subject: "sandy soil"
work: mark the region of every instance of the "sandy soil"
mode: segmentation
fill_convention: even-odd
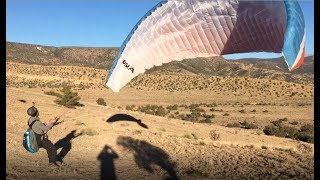
[[[187,93],[181,95],[183,100],[177,102],[175,94],[165,93],[158,91],[143,92],[128,88],[121,94],[102,96],[102,91],[94,90],[84,90],[78,93],[82,96],[81,102],[86,106],[69,109],[58,105],[53,102],[55,97],[44,94],[40,88],[21,88],[7,87],[6,105],[7,109],[6,129],[7,135],[6,144],[7,162],[6,167],[7,179],[99,179],[115,177],[119,179],[214,179],[314,179],[314,155],[313,144],[305,143],[289,139],[267,136],[261,133],[261,129],[249,130],[220,126],[227,122],[229,117],[233,121],[237,121],[237,114],[227,117],[217,116],[217,123],[209,124],[194,123],[175,119],[144,114],[140,112],[123,110],[126,105],[134,104],[140,98],[139,103],[152,104],[159,102],[170,104],[175,103],[192,103],[195,98],[187,99]],[[53,143],[60,141],[61,147],[58,151],[63,157],[63,163],[61,168],[49,167],[46,153],[44,149],[35,154],[28,153],[22,146],[22,136],[27,127],[27,117],[26,110],[35,100],[42,120],[47,120],[57,115],[64,114],[61,118],[64,122],[54,127],[48,134]],[[286,117],[291,120],[305,121],[313,123],[313,106],[296,106],[292,100],[292,105],[288,106],[267,107],[256,108],[259,112],[266,108],[271,112],[261,118],[252,118],[264,123]],[[95,104],[97,97],[104,97],[108,103],[106,107]],[[230,113],[238,111],[226,105],[223,109]],[[155,100],[157,92],[164,95]],[[77,137],[73,135],[84,131],[84,134]],[[143,123],[135,123],[139,118]],[[116,121],[111,123],[107,122],[108,119]],[[18,100],[26,100],[25,104]],[[248,110],[254,107],[247,106]],[[146,94],[148,98],[142,99]],[[296,99],[297,103],[302,100]],[[284,115],[279,115],[282,111]]]

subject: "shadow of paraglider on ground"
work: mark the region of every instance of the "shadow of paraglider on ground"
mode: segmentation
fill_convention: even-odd
[[[116,180],[115,168],[114,161],[116,159],[119,157],[118,155],[110,146],[106,145],[105,146],[98,156],[97,159],[101,162],[100,169],[100,179],[103,180],[107,180],[105,179],[112,180]]]
[[[63,138],[56,142],[54,145],[55,146],[57,150],[61,148],[62,148],[58,155],[57,156],[57,161],[61,162],[62,163],[64,158],[68,153],[71,150],[72,146],[71,141],[72,140],[77,137],[83,134],[80,134],[82,133],[76,134],[76,130],[73,130]]]
[[[143,168],[149,172],[153,173],[152,165],[157,165],[169,173],[167,174],[170,176],[165,179],[178,179],[175,169],[175,162],[171,161],[169,156],[165,151],[158,147],[154,146],[151,144],[145,141],[141,141],[133,138],[124,136],[120,136],[117,140],[117,144],[122,146],[126,149],[130,150],[134,152],[134,159],[139,168]]]
[[[137,119],[132,116],[125,114],[116,114],[112,116],[106,121],[109,123],[120,121],[130,121],[135,122],[140,126],[146,129],[148,129],[148,126],[146,124],[142,123],[140,119]]]

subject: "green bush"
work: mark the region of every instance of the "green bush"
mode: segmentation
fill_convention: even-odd
[[[269,126],[265,126],[265,129],[264,127],[263,132],[267,135],[273,135],[277,134],[278,130],[278,127],[273,125],[267,125]]]
[[[280,120],[276,120],[278,121],[274,121],[271,123],[275,126],[280,127],[282,125],[282,121]]]
[[[160,116],[165,116],[167,113],[165,109],[166,108],[164,108],[161,106],[157,108],[155,112],[155,115]]]
[[[201,113],[199,112],[205,113],[205,110],[201,108],[197,108],[199,107],[192,109],[191,108],[191,112],[199,113],[197,112]]]
[[[98,100],[96,101],[98,105],[106,106],[106,103],[104,99],[102,98],[98,98]]]
[[[188,107],[191,109],[194,109],[200,106],[199,104],[192,104]]]
[[[176,104],[172,106],[168,106],[167,109],[171,111],[172,110],[178,110],[178,105]]]
[[[242,125],[241,128],[248,129],[257,129],[258,127],[258,126],[252,123],[247,123],[249,122],[245,121],[244,122],[240,124]]]
[[[282,137],[294,139],[310,143],[314,143],[314,135],[313,126],[311,125],[305,125],[300,128],[300,130],[299,130],[296,128],[287,126],[283,126],[267,125],[263,130],[263,132],[267,135],[273,135],[278,137]]]
[[[205,118],[204,122],[207,123],[212,123],[212,120],[209,118]]]
[[[314,135],[311,134],[306,132],[300,132],[297,134],[297,138],[298,140],[310,143],[314,143]]]
[[[284,134],[284,137],[293,139],[297,139],[296,138],[299,132],[299,130],[293,127],[285,126],[284,127],[280,127],[280,131],[284,131],[281,133]]]
[[[247,129],[258,129],[258,126],[252,123],[249,124],[243,128]]]
[[[313,134],[314,132],[314,126],[309,124],[305,124],[307,125],[304,125],[299,129],[303,132],[305,132]]]
[[[59,98],[55,100],[56,103],[60,105],[62,105],[69,108],[74,108],[80,104],[78,101],[81,99],[77,92],[74,92],[72,91],[70,86],[64,85],[62,90],[61,91],[63,94],[60,96],[57,97]]]
[[[130,105],[132,106],[127,105],[126,108],[126,110],[134,110],[135,106],[136,105]]]

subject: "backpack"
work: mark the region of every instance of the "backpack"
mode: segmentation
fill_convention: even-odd
[[[38,120],[34,120],[34,122],[33,120],[29,126],[29,124],[28,122],[29,127],[25,133],[24,132],[23,141],[23,145],[25,149],[31,153],[35,153],[39,150],[39,146],[37,140],[35,132],[31,129],[32,125]]]

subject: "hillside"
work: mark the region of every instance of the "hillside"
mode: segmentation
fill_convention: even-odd
[[[6,42],[6,57],[7,61],[17,62],[29,64],[50,65],[70,65],[86,67],[91,67],[103,69],[106,69],[106,67],[111,67],[113,61],[118,52],[118,48],[96,48],[74,47],[55,47],[35,45],[30,44],[16,43]]]
[[[172,119],[107,106],[103,107],[84,97],[81,103],[85,105],[76,109],[70,109],[54,104],[54,97],[43,94],[40,89],[16,88],[7,88],[7,99],[6,144],[7,161],[6,166],[6,179],[99,179],[105,177],[117,177],[117,179],[174,179],[178,177],[182,179],[235,179],[252,179],[256,178],[263,179],[314,179],[313,144],[301,142],[285,138],[281,138],[265,135],[258,129],[227,128],[214,124],[195,123]],[[40,113],[40,119],[45,120],[57,115],[63,114],[63,122],[52,129],[48,134],[52,142],[58,144],[60,155],[63,159],[63,166],[59,169],[47,166],[46,152],[42,149],[36,154],[28,153],[21,144],[23,134],[26,128],[27,113],[22,113],[28,108],[30,103],[36,100]],[[296,109],[290,106],[285,110],[280,107],[273,109],[273,116],[277,108],[281,112],[287,111],[292,114]],[[142,122],[143,126],[136,122],[139,118]],[[307,114],[306,110],[299,110],[297,111]],[[113,119],[113,123],[107,123],[109,119]],[[218,105],[218,107],[226,110],[224,106]],[[123,94],[127,100],[130,96]],[[222,116],[217,115],[216,119],[220,119]],[[27,103],[20,101],[24,99]]]
[[[147,71],[146,74],[173,73],[188,74],[200,74],[212,76],[250,77],[251,78],[264,78],[276,80],[282,80],[290,82],[309,84],[314,82],[314,57],[310,56],[305,58],[305,62],[302,67],[292,73],[288,72],[287,67],[283,58],[266,60],[256,59],[230,60],[226,60],[221,57],[205,58],[188,59],[178,62],[171,62],[159,67],[155,67]],[[118,52],[119,48],[96,48],[74,47],[51,47],[17,43],[7,42],[6,58],[8,62],[16,62],[30,64],[61,66],[75,66],[88,67],[109,70]]]

